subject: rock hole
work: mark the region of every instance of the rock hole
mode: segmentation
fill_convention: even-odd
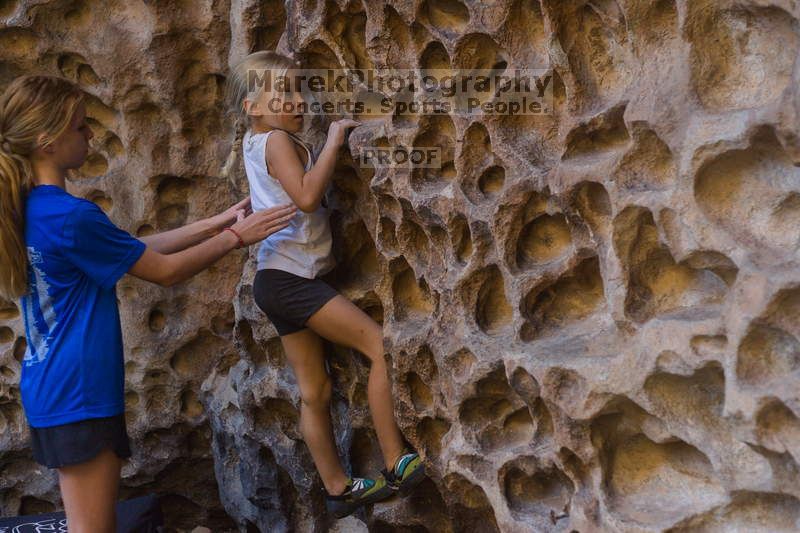
[[[413,317],[424,318],[427,322],[430,318],[430,314],[434,311],[435,303],[427,284],[422,277],[418,283],[415,273],[404,259],[400,259],[398,272],[394,275],[394,280],[392,284],[395,316],[400,320]]]
[[[791,374],[800,368],[800,341],[793,335],[779,328],[763,325],[756,325],[751,327],[739,347],[737,359],[736,372],[738,378],[741,383],[752,386],[766,386]]]
[[[426,193],[438,192],[452,180],[455,170],[453,165],[456,133],[454,124],[449,115],[425,115],[420,123],[419,132],[412,143],[416,149],[439,148],[441,156],[441,168],[429,168],[418,166],[412,167],[411,184],[416,191]]]
[[[19,5],[19,0],[2,0],[0,3],[0,18],[8,18],[12,16],[16,11]]]
[[[481,175],[478,181],[478,187],[480,191],[485,197],[490,198],[495,196],[502,190],[505,180],[505,169],[501,166],[495,165],[486,169]]]
[[[253,421],[254,425],[257,430],[279,430],[292,440],[302,440],[298,427],[299,419],[299,413],[297,409],[290,401],[279,398],[266,398],[254,409],[253,416]]]
[[[459,263],[465,264],[473,252],[473,246],[470,228],[465,215],[458,214],[450,223],[450,237],[454,255]]]
[[[755,433],[759,443],[765,447],[777,453],[789,453],[799,465],[800,463],[800,420],[787,406],[780,401],[773,398],[760,408],[756,416],[756,429]]]
[[[380,222],[380,235],[378,240],[384,248],[391,250],[396,249],[398,245],[396,235],[396,228],[394,222],[390,219],[386,217],[381,217]]]
[[[550,16],[554,22],[557,37],[562,47],[566,51],[571,73],[577,85],[576,91],[581,97],[574,105],[581,110],[595,109],[621,95],[632,79],[633,73],[629,66],[635,62],[631,42],[628,36],[627,22],[617,2],[613,0],[598,2],[571,4],[559,2],[553,3],[554,9]]]
[[[252,42],[251,51],[266,50],[275,50],[281,37],[285,30],[287,18],[284,3],[280,0],[269,0],[267,1],[259,2],[259,16],[252,30]]]
[[[447,420],[425,416],[417,425],[418,430],[417,432],[422,442],[426,457],[440,457],[443,449],[442,440],[451,428],[451,424]]]
[[[601,234],[605,234],[607,225],[610,221],[612,210],[610,198],[608,192],[602,184],[594,182],[582,182],[573,189],[572,198],[572,204],[581,216],[588,224],[593,231]]]
[[[173,176],[161,176],[153,179],[158,183],[156,190],[156,207],[157,211],[156,215],[157,225],[162,231],[176,228],[182,226],[186,222],[188,211],[188,195],[192,185],[192,181],[185,178]]]
[[[498,450],[512,449],[529,443],[534,435],[533,421],[526,405],[510,387],[503,368],[498,368],[477,382],[475,394],[463,401],[459,408],[459,418],[463,426],[462,430],[468,438],[475,441],[485,453],[489,453]]]
[[[550,215],[544,214],[529,222],[521,231],[517,245],[517,266],[523,268],[529,268],[533,266],[548,263],[563,257],[572,247],[571,231],[563,214]]]
[[[626,106],[622,105],[616,107],[605,113],[597,116],[569,132],[565,140],[566,148],[561,160],[578,160],[582,163],[586,163],[620,149],[627,145],[630,139],[626,125],[623,118]]]
[[[198,399],[194,391],[190,389],[186,389],[181,394],[181,414],[188,418],[195,418],[202,415],[204,412],[203,406]]]
[[[693,88],[705,107],[714,111],[730,111],[764,106],[780,97],[790,82],[800,42],[797,21],[788,13],[777,7],[723,7],[719,8],[692,6],[688,19],[687,32],[691,47],[691,72]]]
[[[423,413],[433,408],[433,396],[430,387],[422,380],[418,374],[414,372],[410,372],[406,378],[406,384],[410,393],[411,398],[417,413]]]
[[[14,358],[17,362],[21,364],[24,358],[27,347],[27,343],[25,337],[18,337],[13,346],[12,351]]]
[[[15,334],[13,330],[9,327],[4,326],[0,328],[0,344],[5,344],[9,343],[14,340]]]
[[[227,342],[205,329],[201,329],[196,336],[185,344],[174,353],[170,360],[170,365],[180,378],[202,380],[207,376],[213,364],[229,352],[230,348]]]
[[[726,494],[715,478],[712,465],[706,456],[696,448],[682,441],[657,444],[641,433],[621,442],[611,453],[609,470],[606,474],[611,507],[614,512],[643,524],[665,525],[688,514],[705,509],[709,504],[725,502]]]
[[[355,429],[350,447],[350,457],[352,464],[354,475],[367,476],[374,472],[378,472],[385,467],[383,458],[375,432],[370,428],[360,427]]]
[[[458,473],[450,473],[442,479],[446,490],[445,494],[451,507],[450,515],[457,530],[462,531],[479,531],[483,533],[499,533],[501,529],[498,528],[493,508],[489,501],[483,488],[472,483]]]
[[[136,230],[136,235],[139,237],[147,236],[156,233],[155,228],[148,224],[145,224],[141,226]]]
[[[12,302],[2,299],[0,299],[0,320],[11,320],[17,318],[20,314],[17,305]]]
[[[52,513],[56,511],[56,507],[52,502],[31,496],[23,496],[20,501],[19,516]]]
[[[401,248],[406,252],[407,256],[412,257],[417,261],[420,266],[424,267],[428,265],[430,261],[431,247],[430,240],[427,234],[420,225],[409,218],[405,217],[402,222],[397,233],[398,242]]]
[[[517,519],[531,518],[537,516],[542,518],[548,517],[551,511],[558,515],[562,513],[568,506],[574,492],[574,484],[563,472],[553,465],[539,465],[537,460],[532,457],[523,457],[504,464],[499,473],[505,497],[510,509]]]
[[[420,8],[420,19],[430,25],[434,31],[439,31],[449,35],[456,35],[462,32],[468,26],[470,19],[469,9],[461,2],[457,0],[427,0]]]
[[[110,212],[113,207],[113,200],[102,191],[98,190],[93,190],[88,195],[87,199],[97,205],[107,214]]]
[[[450,71],[451,67],[451,61],[448,53],[443,44],[438,41],[432,41],[428,43],[420,56],[419,63],[423,76],[427,75],[434,76],[436,80],[445,73]]]
[[[496,265],[491,265],[478,274],[484,279],[478,292],[475,311],[475,319],[482,332],[489,334],[496,333],[511,322],[513,315],[513,311],[507,300],[504,280],[502,274]]]
[[[371,60],[368,55],[365,39],[365,31],[367,19],[366,15],[359,7],[358,3],[349,3],[345,12],[341,12],[336,2],[328,1],[326,5],[328,11],[325,26],[336,42],[341,44],[346,66],[357,69],[370,69],[374,68]]]
[[[655,132],[648,128],[639,124],[634,124],[633,140],[634,144],[633,148],[624,155],[615,174],[615,180],[624,189],[635,191],[644,191],[663,190],[675,185],[677,178],[677,170],[671,150],[665,142],[661,140]]]
[[[684,264],[677,264],[667,246],[662,243],[652,213],[644,208],[629,206],[614,219],[614,246],[627,275],[627,291],[625,303],[626,316],[639,323],[643,323],[657,316],[662,316],[687,320],[700,320],[719,313],[721,304],[727,293],[728,285],[710,269],[694,269]]]
[[[584,260],[555,282],[534,288],[523,300],[523,313],[528,323],[522,332],[521,337],[524,342],[529,342],[544,335],[554,334],[560,329],[589,317],[605,303],[604,287],[597,257],[591,257]]]
[[[79,168],[77,175],[80,178],[84,178],[86,179],[98,177],[104,175],[108,170],[108,161],[103,155],[95,152],[96,153],[90,153],[83,165]]]
[[[763,128],[754,133],[749,148],[728,151],[705,163],[697,173],[694,190],[695,197],[701,209],[711,222],[721,227],[742,245],[756,254],[763,256],[765,244],[773,255],[790,255],[800,247],[800,196],[797,185],[800,179],[800,172],[783,149],[771,128]],[[741,224],[743,220],[753,221],[753,224]]]

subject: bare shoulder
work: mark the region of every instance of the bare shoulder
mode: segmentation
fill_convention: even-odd
[[[276,140],[270,143],[268,138],[266,154],[267,158],[273,160],[277,158],[285,160],[286,154],[296,154],[298,161],[305,167],[308,155],[306,145],[299,139],[290,133],[283,130],[275,130],[269,137],[274,137]]]
[[[265,151],[265,159],[269,170],[269,162],[286,161],[286,155],[294,153],[293,141],[288,133],[282,130],[275,130],[267,136]]]
[[[294,142],[289,133],[283,130],[275,129],[267,138],[267,150],[277,154],[280,151],[285,150],[293,145]],[[271,144],[273,148],[269,148]]]
[[[288,169],[302,171],[306,164],[307,155],[290,133],[282,130],[276,130],[268,136],[275,139],[270,142],[268,137],[265,153],[265,161],[267,168],[267,172],[272,175],[273,170]]]

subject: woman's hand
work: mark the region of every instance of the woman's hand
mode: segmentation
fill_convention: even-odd
[[[246,245],[254,244],[263,240],[272,234],[288,226],[290,220],[296,213],[297,207],[293,204],[285,204],[265,210],[256,212],[241,218],[234,224],[230,227],[239,235]]]
[[[252,213],[250,195],[244,199],[222,212],[211,218],[213,228],[218,231],[233,224],[233,223],[243,219]]]
[[[346,118],[344,119],[340,119],[335,121],[330,124],[328,132],[328,141],[338,147],[342,145],[346,137],[346,132],[347,128],[358,126],[362,123],[355,120]]]

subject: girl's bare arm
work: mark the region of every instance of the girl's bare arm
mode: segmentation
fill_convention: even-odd
[[[280,130],[271,135],[272,142],[267,142],[266,155],[266,162],[270,175],[279,180],[284,189],[295,204],[304,212],[313,212],[318,208],[334,170],[338,150],[344,142],[346,129],[361,123],[350,119],[341,119],[331,124],[326,142],[315,163],[309,171],[305,172],[303,165],[294,147],[294,142],[286,132]]]

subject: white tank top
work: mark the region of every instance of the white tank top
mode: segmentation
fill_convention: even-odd
[[[287,227],[271,235],[260,243],[257,255],[257,270],[277,269],[310,279],[314,278],[331,270],[336,263],[331,251],[332,242],[329,221],[329,209],[322,204],[311,214],[298,209]],[[266,145],[268,137],[275,129],[268,132],[253,134],[248,130],[243,139],[244,163],[249,186],[253,211],[259,211],[283,204],[292,203],[290,196],[286,193],[279,181],[268,173],[266,163]],[[308,158],[305,170],[309,170],[313,164],[311,152],[304,146],[308,154]]]

